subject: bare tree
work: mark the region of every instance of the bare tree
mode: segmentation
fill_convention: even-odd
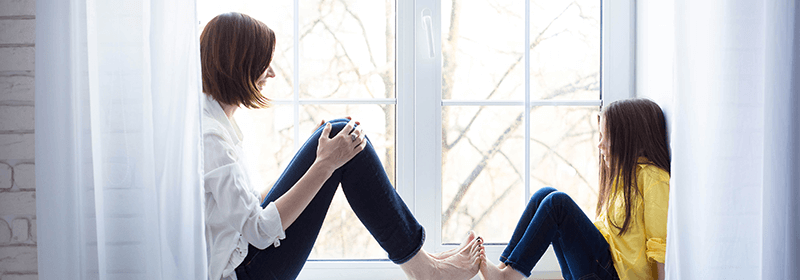
[[[377,41],[370,39],[369,24],[362,19],[362,15],[349,0],[320,0],[316,5],[315,19],[304,21],[300,31],[300,42],[324,36],[331,45],[314,47],[334,49],[334,56],[326,63],[328,76],[311,79],[323,79],[333,86],[320,92],[309,93],[309,84],[303,81],[299,90],[302,96],[335,97],[354,91],[366,92],[369,96],[377,98],[393,98],[395,94],[395,67],[394,0],[383,1],[385,20],[384,37],[380,47],[374,45]],[[525,123],[523,112],[517,115],[499,131],[487,147],[482,147],[474,143],[470,133],[479,119],[489,116],[490,107],[480,106],[471,114],[458,116],[469,120],[463,128],[454,129],[446,126],[451,123],[451,108],[444,106],[442,110],[442,158],[446,158],[459,145],[467,145],[480,155],[476,163],[465,168],[470,171],[466,177],[461,178],[453,197],[443,203],[442,225],[446,225],[459,214],[471,221],[466,227],[475,227],[485,222],[510,194],[524,182],[525,171],[517,169],[510,156],[502,147],[512,139],[528,141],[544,148],[547,152],[546,157],[556,159],[575,170],[576,175],[589,191],[594,191],[595,183],[588,174],[584,174],[571,157],[564,154],[561,148],[535,136],[530,139],[519,139],[518,132]],[[363,257],[363,247],[375,247],[375,243],[360,223],[348,209],[332,208],[320,237],[320,244],[331,241],[337,248],[326,248],[315,246],[315,253],[329,257]],[[453,98],[456,72],[459,68],[458,51],[462,40],[461,19],[462,1],[451,0],[449,27],[442,46],[442,99]],[[488,164],[495,159],[502,159],[514,168],[515,178],[509,178],[504,185],[496,186],[498,190],[485,207],[479,207],[467,211],[463,204],[481,174],[493,174],[498,167]],[[395,105],[380,105],[385,123],[383,140],[387,145],[383,157],[385,170],[394,183],[395,173]],[[585,73],[551,90],[543,99],[555,99],[578,92],[599,91],[599,73]],[[580,16],[589,21],[596,21],[595,17],[586,14],[577,2],[566,3],[561,12],[552,18],[531,40],[529,48],[533,51],[543,43],[571,30],[550,30],[570,8],[580,9]],[[502,93],[503,87],[520,88],[519,80],[509,79],[512,72],[521,70],[525,56],[519,52],[510,62],[489,91],[485,93],[486,100]],[[591,140],[596,131],[585,131],[585,123],[581,126],[575,124],[560,136],[562,140],[573,139],[578,142]],[[314,116],[325,112],[334,113],[326,106],[304,106],[303,123],[316,123]],[[291,74],[278,67],[286,83],[291,84]],[[383,83],[380,89],[374,86],[374,76]],[[534,176],[534,180],[547,184],[549,179]],[[589,120],[593,110],[585,110],[585,119]],[[291,140],[290,130],[280,132]],[[497,7],[499,12],[506,13],[515,12]],[[283,53],[291,53],[291,46],[286,46]],[[360,35],[358,40],[353,41],[353,33]],[[532,114],[538,109],[530,109]],[[545,161],[543,156],[538,162]]]

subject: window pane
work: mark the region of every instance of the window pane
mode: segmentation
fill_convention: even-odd
[[[443,126],[446,133],[442,149],[442,242],[447,243],[460,243],[468,230],[475,229],[488,242],[506,242],[511,235],[524,205],[524,193],[523,186],[525,154],[519,152],[524,150],[524,128],[523,107],[506,107],[448,106],[446,122]]]
[[[442,1],[442,99],[491,99],[495,100],[524,99],[524,12],[525,2],[515,0],[466,1]]]
[[[541,99],[573,99],[594,100],[599,99],[600,75],[600,0],[557,1],[551,0],[532,0],[530,4],[530,19],[531,41],[530,62],[531,96],[532,100]]]
[[[197,0],[198,21],[202,22],[198,32],[202,31],[208,21],[219,14],[233,11],[243,13],[263,22],[276,33],[276,46],[271,65],[276,75],[275,79],[270,79],[261,93],[271,99],[282,99],[291,98],[293,91],[293,18],[293,1],[271,1],[233,0],[220,1],[212,0]]]
[[[394,98],[395,39],[395,23],[394,1],[356,0],[345,1],[333,0],[300,1],[300,98]]]
[[[597,199],[598,173],[598,153],[597,144],[599,140],[597,117],[599,107],[534,107],[531,112],[531,152],[530,157],[531,179],[531,193],[545,186],[551,186],[570,195],[584,211],[590,219],[594,219]]]
[[[382,163],[390,180],[394,185],[395,147],[395,105],[304,105],[300,106],[300,131],[301,139],[307,139],[321,119],[329,120],[349,116],[361,122]],[[386,259],[386,254],[355,215],[340,188],[334,198],[324,222],[319,236],[310,256],[311,259],[320,259],[343,258],[353,259],[357,258]]]
[[[276,105],[266,109],[255,109],[239,108],[233,115],[243,134],[243,158],[254,189],[261,191],[271,189],[275,181],[286,167],[293,156],[293,126],[291,122],[287,122],[285,116],[291,116],[292,106],[282,105]]]

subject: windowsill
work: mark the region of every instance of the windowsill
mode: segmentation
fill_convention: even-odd
[[[387,260],[308,260],[298,278],[299,279],[407,279],[400,267]],[[560,270],[557,260],[551,246],[540,261],[533,271],[531,277],[526,279],[563,279]],[[491,246],[497,248],[488,248],[489,259],[496,263],[502,248],[499,246]],[[481,278],[477,275],[471,279],[479,279]]]

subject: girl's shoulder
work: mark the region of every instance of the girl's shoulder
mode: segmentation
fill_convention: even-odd
[[[637,180],[642,181],[653,183],[664,183],[668,185],[670,178],[670,174],[664,170],[651,163],[647,159],[642,157],[639,161],[637,168]]]

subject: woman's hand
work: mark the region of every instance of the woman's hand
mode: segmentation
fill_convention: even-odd
[[[365,135],[360,128],[354,129],[356,122],[351,119],[347,124],[336,136],[329,138],[332,127],[330,123],[326,123],[318,142],[316,162],[315,163],[327,168],[331,171],[337,169],[343,165],[364,149],[367,143]]]

